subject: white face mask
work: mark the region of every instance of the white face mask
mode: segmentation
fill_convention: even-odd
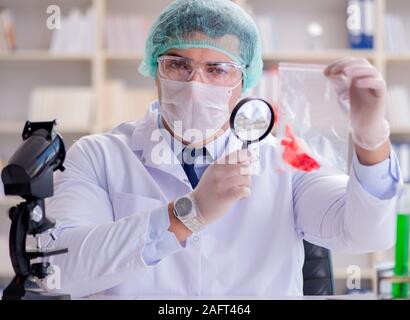
[[[161,90],[161,99],[160,108],[162,117],[172,129],[174,134],[186,141],[193,143],[208,139],[218,131],[229,119],[229,101],[232,95],[233,88],[227,87],[220,87],[193,81],[185,82],[169,80],[160,78]]]

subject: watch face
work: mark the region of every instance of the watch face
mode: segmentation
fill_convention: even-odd
[[[191,212],[193,205],[190,199],[186,198],[180,198],[175,204],[175,209],[178,215],[178,216],[182,217],[186,216]]]

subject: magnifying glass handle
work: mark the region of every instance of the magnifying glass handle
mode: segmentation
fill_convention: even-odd
[[[248,149],[248,147],[250,143],[248,142],[243,142],[242,149]]]

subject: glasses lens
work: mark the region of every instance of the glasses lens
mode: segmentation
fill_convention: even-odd
[[[226,87],[234,86],[240,82],[242,78],[242,73],[240,69],[234,65],[221,63],[217,63],[215,64],[208,64],[205,68],[204,73],[209,83],[219,86],[228,86]]]
[[[190,64],[184,59],[170,58],[167,57],[160,60],[160,71],[161,75],[167,79],[179,81],[187,81],[192,71]]]

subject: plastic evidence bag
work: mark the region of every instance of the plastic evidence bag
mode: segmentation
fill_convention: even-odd
[[[330,81],[323,73],[326,66],[322,65],[315,65],[287,63],[280,63],[279,68],[279,91],[278,108],[279,116],[277,132],[277,137],[282,141],[283,151],[283,159],[287,168],[305,171],[312,171],[324,167],[334,167],[346,172],[348,168],[349,122],[349,111],[346,103],[340,103],[331,79]]]

